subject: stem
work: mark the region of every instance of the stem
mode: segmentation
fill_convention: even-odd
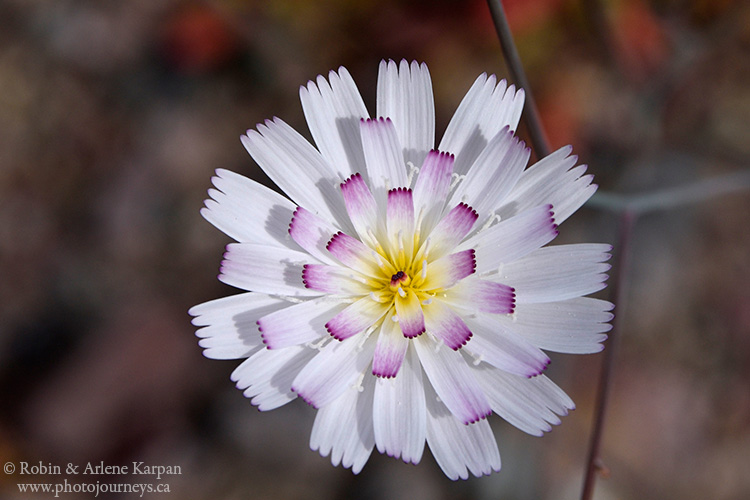
[[[617,310],[604,354],[599,381],[594,419],[594,425],[589,447],[589,452],[581,499],[588,500],[592,498],[596,474],[602,467],[599,457],[600,448],[608,399],[612,369],[614,362],[617,343],[620,333],[625,310],[625,296],[627,288],[627,272],[629,265],[629,256],[632,237],[636,216],[634,212],[626,210],[620,215],[618,240],[615,246],[615,265],[612,302],[617,304]]]
[[[528,129],[533,149],[540,160],[550,153],[550,146],[542,126],[537,107],[533,98],[532,92],[517,50],[513,38],[501,0],[488,0],[488,4],[500,43],[503,54],[512,78],[525,92],[525,107],[524,120]]]

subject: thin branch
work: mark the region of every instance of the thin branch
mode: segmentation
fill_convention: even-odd
[[[603,192],[597,193],[587,202],[587,206],[615,212],[629,211],[639,215],[649,212],[667,210],[706,201],[711,198],[746,190],[750,190],[750,170],[746,169],[707,179],[703,179],[681,186],[667,188],[643,194],[625,195]]]
[[[625,211],[620,215],[618,240],[615,246],[614,276],[611,285],[613,289],[612,301],[617,307],[612,329],[609,334],[601,369],[595,409],[594,424],[589,447],[589,451],[581,498],[581,500],[588,500],[592,498],[594,485],[597,474],[602,468],[600,457],[601,438],[603,431],[611,378],[617,345],[624,317],[630,250],[634,225],[637,217],[635,213],[630,211]]]
[[[501,0],[488,0],[488,4],[500,43],[503,54],[512,78],[525,91],[525,112],[523,116],[529,132],[532,146],[538,158],[543,158],[551,152],[548,140],[542,126],[540,118],[527,77],[514,42]]]

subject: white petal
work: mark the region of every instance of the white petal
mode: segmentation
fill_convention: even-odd
[[[477,262],[477,273],[483,273],[497,270],[500,265],[506,262],[511,262],[524,256],[548,243],[559,234],[555,222],[553,209],[552,205],[544,205],[525,210],[482,231],[471,237],[460,245],[459,249],[474,248]]]
[[[206,200],[206,207],[201,210],[201,214],[212,224],[232,238],[240,242],[247,242],[292,248],[294,247],[287,234],[286,227],[295,208],[292,202],[257,182],[230,171],[218,169],[212,181],[216,189],[209,190],[209,194],[212,199]]]
[[[466,317],[466,322],[474,335],[463,349],[474,356],[478,360],[484,361],[498,368],[521,376],[530,377],[540,374],[548,365],[550,361],[545,353],[515,332],[508,328],[498,320],[499,316],[477,312],[473,317]]]
[[[427,407],[426,438],[431,451],[442,471],[452,480],[460,479],[467,479],[469,470],[474,476],[488,475],[493,471],[499,471],[501,467],[500,455],[494,435],[486,419],[467,425],[463,424],[453,416],[446,406],[439,400],[434,390],[429,384],[425,384],[425,398]]]
[[[510,131],[503,129],[491,139],[487,146],[478,157],[466,174],[466,178],[457,187],[448,206],[463,202],[472,206],[480,215],[479,224],[483,224],[500,201],[505,198],[515,185],[520,177],[528,161],[530,154],[530,149],[516,139]]]
[[[360,94],[351,76],[344,67],[340,67],[338,73],[329,71],[329,82],[322,76],[317,77],[316,82],[310,81],[307,85],[300,88],[300,97],[305,117],[314,140],[322,155],[335,170],[341,180],[357,172],[361,172],[364,164],[364,158],[359,131],[359,121],[369,116]]]
[[[305,301],[271,313],[259,318],[257,322],[263,341],[269,349],[277,349],[309,342],[313,342],[328,334],[324,324],[342,310],[347,305],[325,296],[320,298]]]
[[[404,149],[404,160],[417,166],[421,165],[428,151],[434,147],[435,120],[433,92],[430,76],[426,64],[413,61],[410,66],[406,60],[402,60],[398,67],[394,61],[381,61],[379,70],[377,88],[377,116],[391,118],[396,128],[399,140]]]
[[[372,189],[379,206],[385,208],[386,192],[392,188],[407,187],[407,174],[402,151],[393,122],[388,118],[362,120],[360,127],[367,171]]]
[[[371,362],[375,344],[374,337],[369,337],[363,342],[363,335],[358,335],[342,341],[333,340],[328,343],[297,376],[292,384],[293,390],[309,404],[316,408],[321,408],[340,396],[348,388],[358,385],[358,379]]]
[[[335,222],[343,229],[351,228],[337,186],[344,178],[339,176],[312,145],[297,132],[278,117],[257,126],[258,131],[248,130],[246,135],[241,137],[242,143],[258,164],[271,179],[278,186],[295,202],[328,221]]]
[[[513,375],[485,365],[481,365],[474,370],[477,378],[491,403],[493,411],[510,423],[523,431],[536,436],[540,436],[545,432],[551,431],[551,425],[561,424],[558,415],[563,416],[570,410],[574,408],[574,404],[566,394],[550,380],[542,375],[530,379]]]
[[[423,452],[426,435],[426,410],[421,368],[414,348],[408,350],[404,363],[395,378],[386,379],[380,378],[376,381],[374,399],[373,423],[375,440],[378,451],[414,464],[419,463]]]
[[[516,91],[514,86],[507,87],[504,79],[496,84],[496,78],[493,74],[489,78],[484,74],[479,76],[460,104],[449,124],[438,148],[441,151],[446,151],[456,155],[455,172],[461,175],[465,174],[492,138],[506,126],[512,131],[516,129],[523,108],[524,94],[522,89]]]
[[[263,344],[256,323],[257,319],[274,311],[288,307],[290,303],[284,300],[253,292],[249,292],[217,299],[194,306],[189,311],[190,315],[194,316],[193,325],[204,327],[197,330],[196,335],[201,338],[199,345],[204,348],[204,355],[209,358],[216,359],[234,359],[246,357]]]
[[[291,389],[291,383],[302,368],[310,361],[317,351],[303,346],[294,346],[283,349],[272,350],[262,349],[246,360],[235,369],[231,377],[239,389],[244,390],[244,395],[251,399],[251,403],[263,411],[271,410],[283,405],[298,397]]]
[[[361,388],[347,388],[342,395],[319,410],[316,416],[311,435],[310,444],[311,449],[316,450],[324,457],[330,454],[332,463],[335,467],[340,464],[347,468],[351,468],[352,472],[356,474],[360,472],[370,455],[374,446],[373,421],[373,396],[375,377],[369,375],[364,377]]]
[[[306,288],[302,280],[303,266],[315,262],[308,254],[283,248],[277,248],[247,243],[234,243],[228,245],[223,261],[219,278],[222,282],[238,288],[264,293],[291,296],[307,296],[320,295],[319,291]]]
[[[602,343],[607,337],[606,333],[613,327],[608,323],[613,317],[611,311],[614,305],[606,301],[585,297],[580,297],[558,302],[518,305],[513,318],[499,317],[500,321],[533,344],[542,349],[559,352],[581,354],[600,352],[604,347]]]
[[[559,301],[584,295],[600,290],[606,286],[605,282],[607,278],[606,272],[611,266],[604,262],[610,258],[611,245],[603,244],[577,244],[544,247],[520,259],[503,265],[498,275],[493,275],[488,278],[515,287],[517,303],[529,303]]]
[[[593,176],[584,174],[587,166],[581,165],[573,168],[577,160],[577,156],[570,156],[572,149],[569,145],[556,151],[534,164],[522,174],[517,184],[504,200],[498,200],[495,210],[501,217],[506,218],[529,208],[545,204],[553,204],[556,222],[560,224],[579,208],[584,202],[590,198],[597,189],[596,185],[592,184]]]
[[[476,422],[488,416],[491,412],[491,408],[461,353],[450,349],[424,335],[413,340],[420,361],[424,370],[442,402],[448,407],[455,418],[466,424]]]

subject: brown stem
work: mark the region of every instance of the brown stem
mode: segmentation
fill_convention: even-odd
[[[502,51],[513,80],[525,91],[525,112],[523,116],[528,129],[533,149],[539,159],[550,154],[550,146],[543,128],[527,77],[514,42],[501,0],[488,0],[488,4],[500,43]]]
[[[593,428],[589,446],[589,451],[581,498],[581,500],[591,500],[593,493],[594,485],[597,474],[602,468],[600,457],[601,438],[603,431],[613,366],[617,345],[625,310],[625,296],[627,288],[627,271],[629,264],[629,256],[632,237],[636,216],[634,212],[627,210],[621,213],[618,239],[615,246],[614,273],[612,283],[612,300],[617,306],[617,310],[609,336],[602,363],[598,386]]]

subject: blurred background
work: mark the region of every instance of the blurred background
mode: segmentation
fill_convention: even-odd
[[[438,138],[470,84],[482,71],[508,77],[485,0],[277,0],[273,1],[207,0],[0,0],[0,462],[126,464],[180,465],[183,474],[165,477],[171,492],[152,497],[188,499],[560,499],[579,498],[601,356],[553,356],[550,374],[579,406],[543,439],[528,436],[493,416],[504,470],[488,478],[451,482],[444,477],[427,450],[419,467],[374,454],[358,477],[307,448],[314,411],[299,400],[271,413],[257,412],[228,378],[238,362],[204,359],[186,310],[192,305],[236,292],[215,280],[226,237],[198,215],[216,167],[267,181],[239,142],[239,135],[264,119],[277,115],[309,137],[298,98],[298,86],[343,64],[350,70],[372,113],[379,60],[416,59],[427,63],[433,78]],[[640,217],[635,227],[627,297],[602,452],[608,474],[597,482],[596,499],[750,499],[750,197],[746,191]],[[750,168],[750,1],[733,0],[505,0],[511,25],[553,148],[569,144],[596,177],[601,192],[633,194],[684,185]],[[617,216],[591,204],[567,221],[557,242],[616,241]],[[51,494],[18,494],[16,482],[62,482],[62,476],[0,475],[2,498],[51,498]],[[117,482],[141,479],[131,476],[72,478]],[[93,494],[68,494],[64,498],[93,498]]]

